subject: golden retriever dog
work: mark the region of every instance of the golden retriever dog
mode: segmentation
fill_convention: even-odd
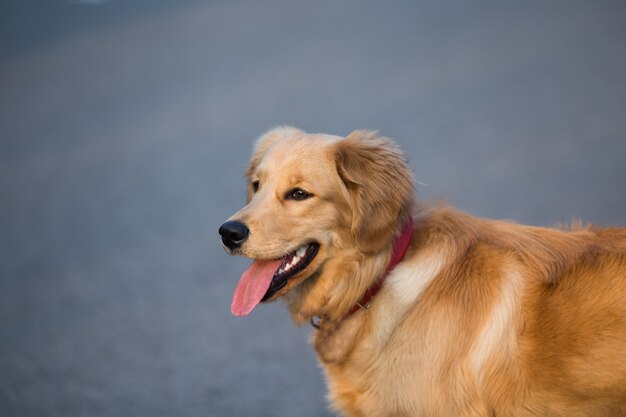
[[[258,140],[247,171],[248,203],[221,226],[220,232],[226,252],[253,259],[251,267],[240,276],[230,308],[237,317],[247,315],[258,303],[284,299],[296,324],[312,323],[315,327],[312,342],[326,375],[331,405],[342,415],[352,417],[449,416],[626,416],[626,229],[577,227],[567,230],[534,227],[477,218],[444,206],[425,206],[415,203],[412,176],[402,153],[393,142],[370,131],[356,131],[344,138],[283,127],[269,131]]]

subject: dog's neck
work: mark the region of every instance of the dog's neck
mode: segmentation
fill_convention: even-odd
[[[344,318],[347,318],[361,309],[368,309],[371,302],[383,286],[385,280],[389,274],[403,259],[407,251],[413,236],[414,229],[413,220],[410,215],[404,224],[399,236],[395,239],[390,260],[384,272],[364,294],[361,298],[348,312]]]
[[[353,315],[360,310],[367,310],[369,306],[382,287],[388,275],[403,259],[412,240],[414,228],[412,217],[409,217],[403,226],[400,235],[394,240],[391,256],[386,267],[375,282],[367,289],[360,299],[348,312],[342,319],[333,321],[323,318],[312,317],[311,323],[317,330],[313,338],[313,345],[321,361],[328,364],[340,361],[351,351],[354,344],[359,338],[359,334],[367,319],[368,315],[359,314]]]
[[[403,259],[408,249],[413,236],[414,228],[413,220],[410,215],[405,222],[399,234],[394,241],[390,259],[383,273],[381,273],[374,283],[365,291],[361,297],[348,311],[343,318],[342,321],[348,318],[361,309],[367,310],[375,296],[377,295],[383,286],[386,279],[389,274]],[[312,316],[310,323],[314,327],[319,330],[322,319],[316,316]]]

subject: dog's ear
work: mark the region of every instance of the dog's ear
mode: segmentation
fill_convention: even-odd
[[[395,232],[410,212],[413,199],[413,185],[411,173],[400,149],[389,139],[380,136],[375,132],[358,130],[353,132],[344,139],[337,142],[336,160],[338,173],[348,191],[352,215],[352,232],[360,249],[366,252],[377,252],[389,244]]]
[[[247,202],[249,203],[254,193],[250,181],[262,159],[269,148],[281,139],[305,133],[296,128],[287,126],[281,126],[270,130],[261,136],[257,140],[245,175],[248,180],[247,193]]]

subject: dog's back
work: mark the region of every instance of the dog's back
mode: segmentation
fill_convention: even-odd
[[[547,408],[557,415],[626,416],[626,229],[589,229],[570,233],[575,245],[565,252],[553,277],[544,272],[547,282],[535,284],[527,294],[526,301],[528,307],[524,312],[525,328],[520,337],[520,357],[529,381],[531,392],[537,392],[537,403],[554,404]],[[548,239],[547,243],[559,248],[559,242],[551,243]]]

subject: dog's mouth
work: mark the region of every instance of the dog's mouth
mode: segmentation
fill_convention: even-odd
[[[261,301],[263,302],[270,299],[280,290],[286,285],[289,280],[307,267],[315,257],[319,249],[319,244],[315,243],[311,243],[301,247],[296,251],[291,253],[280,259],[281,263],[279,268],[275,272],[273,276],[269,287]]]
[[[231,312],[237,316],[244,316],[250,313],[258,303],[270,300],[286,286],[290,280],[307,268],[316,256],[321,246],[317,243],[313,242],[304,245],[292,252],[278,259],[266,261],[260,260],[254,260],[250,268],[243,273],[235,290],[231,306]]]

